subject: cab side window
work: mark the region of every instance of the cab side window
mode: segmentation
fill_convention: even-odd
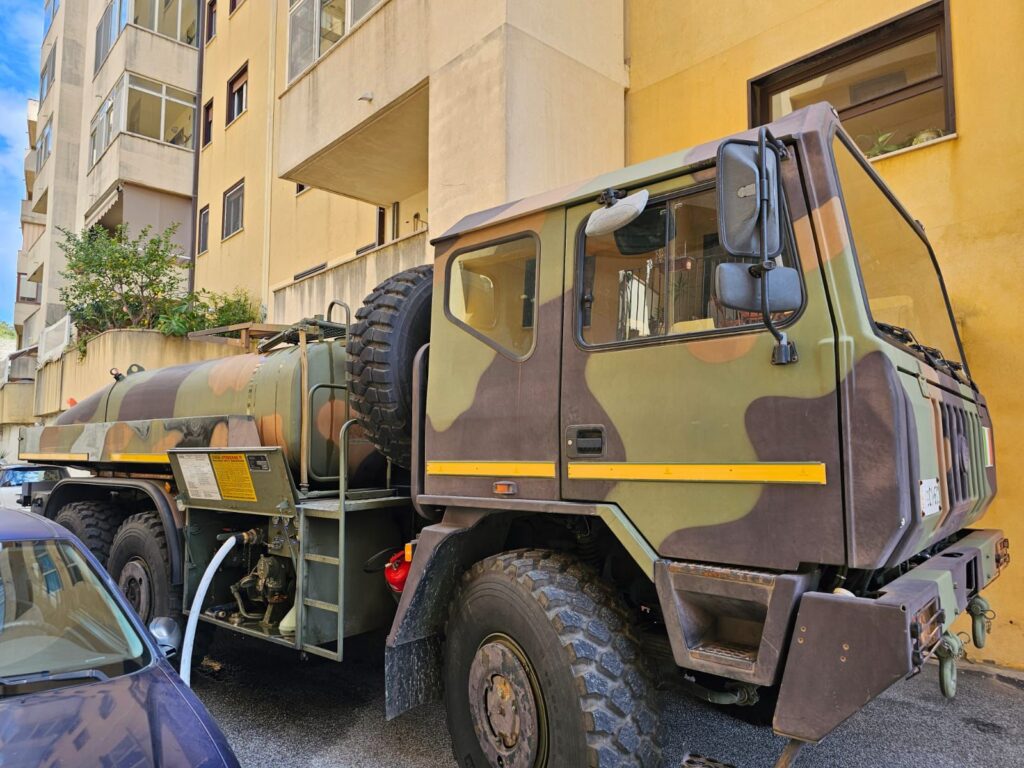
[[[536,308],[538,244],[534,235],[524,235],[498,243],[467,250],[456,255],[451,262],[447,285],[447,314],[455,323],[511,357],[521,359],[529,355],[534,345]]]
[[[715,188],[707,188],[650,205],[635,221],[611,234],[584,238],[580,305],[582,341],[588,346],[709,332],[762,324],[760,314],[727,309],[716,301],[715,268],[723,262],[742,261],[728,255],[719,243],[717,224],[717,197]],[[793,250],[788,240],[778,263],[794,266]],[[776,313],[776,320],[783,321],[787,314]]]

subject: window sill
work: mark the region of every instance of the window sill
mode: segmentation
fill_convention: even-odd
[[[206,38],[204,42],[204,47],[207,47],[218,38],[215,32],[214,34]]]
[[[247,108],[237,115],[224,125],[226,129],[232,126],[248,113],[248,109]]]
[[[235,7],[233,10],[229,10],[228,18],[229,20],[234,17],[235,14],[238,13],[241,8],[245,5],[245,1],[241,0]]]
[[[884,160],[929,147],[949,141],[954,140],[958,138],[958,133],[955,132],[915,145],[903,148],[871,158],[866,158],[868,162],[874,164],[875,162]]]
[[[226,236],[222,237],[221,242],[224,243],[242,233],[245,231],[244,226],[243,227],[230,234]]]

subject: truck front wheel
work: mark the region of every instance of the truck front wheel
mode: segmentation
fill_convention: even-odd
[[[180,621],[181,613],[180,596],[171,584],[169,553],[166,536],[161,519],[155,511],[146,511],[129,516],[117,531],[111,546],[107,569],[111,576],[117,583],[145,624],[157,616],[168,616]]]
[[[553,768],[613,765],[628,768],[652,768],[660,763],[654,695],[627,612],[615,592],[587,567],[561,553],[539,550],[518,550],[490,557],[474,565],[465,575],[459,596],[453,601],[447,629],[444,678],[448,725],[457,762],[466,768]]]
[[[100,501],[78,501],[66,504],[57,511],[54,521],[71,531],[92,553],[104,566],[107,562],[119,518],[116,510],[111,504]]]

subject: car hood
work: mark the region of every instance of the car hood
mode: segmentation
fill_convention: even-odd
[[[0,766],[45,765],[119,765],[232,767],[238,764],[224,736],[199,701],[164,662],[157,662],[140,671],[106,681],[70,686],[0,700]]]

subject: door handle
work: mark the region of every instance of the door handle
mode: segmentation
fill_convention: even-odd
[[[604,435],[605,429],[603,425],[574,425],[567,428],[566,433],[566,453],[569,458],[599,457],[604,455]]]

